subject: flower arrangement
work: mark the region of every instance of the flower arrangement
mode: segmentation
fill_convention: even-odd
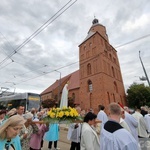
[[[70,123],[78,121],[82,121],[82,119],[79,115],[76,109],[75,108],[67,107],[63,107],[62,109],[58,108],[52,108],[49,112],[48,110],[47,115],[44,119],[45,122],[54,123]]]

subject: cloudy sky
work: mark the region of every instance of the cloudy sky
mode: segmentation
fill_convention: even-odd
[[[60,78],[60,72],[62,77],[79,69],[79,50],[78,46],[85,38],[95,16],[99,21],[102,24],[106,27],[110,43],[110,44],[117,49],[125,88],[126,90],[133,82],[149,84],[145,81],[140,81],[138,76],[145,76],[139,59],[139,51],[141,51],[141,56],[148,75],[150,78],[150,18],[150,0],[128,0],[124,1],[116,0],[104,0],[76,0],[29,0],[31,1],[23,0],[1,0],[0,7],[0,87],[2,92],[8,87],[8,91],[23,92],[33,92],[40,93],[55,81]]]

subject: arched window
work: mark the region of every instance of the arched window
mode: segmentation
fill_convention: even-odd
[[[116,92],[117,94],[118,92],[118,87],[116,82],[114,80],[114,89]]]
[[[112,67],[112,71],[113,77],[115,77],[115,73],[113,65]]]
[[[89,43],[89,47],[93,46],[92,45],[92,43]]]
[[[75,100],[75,93],[72,93],[72,99]]]
[[[58,96],[56,94],[54,97],[54,100],[58,100]]]
[[[122,96],[120,94],[120,99],[122,104],[125,105],[123,103]]]
[[[88,80],[88,92],[92,92],[93,89],[92,82],[91,80]]]
[[[103,40],[101,38],[101,44],[103,47]]]
[[[110,104],[110,97],[109,92],[107,92],[108,101]]]
[[[104,53],[107,58],[108,56],[108,54],[106,50],[105,49]]]
[[[113,58],[114,63],[116,64],[116,60],[117,59]]]
[[[115,95],[113,93],[113,97],[114,103],[116,100],[115,99]]]
[[[90,75],[91,73],[91,66],[90,62],[87,66],[87,75]]]
[[[112,60],[112,56],[113,55],[109,54],[110,60]]]

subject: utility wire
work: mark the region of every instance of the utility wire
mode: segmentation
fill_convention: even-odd
[[[14,62],[13,59],[12,61],[5,65],[0,68],[0,70],[4,68]]]
[[[54,71],[47,72],[43,72],[42,70],[42,75],[37,76],[32,78],[30,78],[26,80],[24,80],[20,82],[19,83],[28,81],[32,79],[34,79],[47,74],[54,72],[55,70],[59,70],[66,67],[70,66],[79,62],[79,61],[75,62],[72,63],[61,67],[53,70]],[[16,79],[17,76],[24,76],[24,75],[29,73],[32,72],[33,72],[42,68],[49,67],[51,66],[49,65],[44,65],[44,66],[37,69],[35,69],[31,71],[26,72],[22,74],[16,75],[14,75]],[[7,81],[4,83],[12,81],[14,78],[12,78]],[[18,63],[15,61],[14,61],[14,62]],[[17,84],[16,82],[15,84]]]
[[[39,77],[53,72],[56,70],[60,70],[61,69],[72,65],[79,62],[79,61],[72,63],[68,65],[64,66],[61,67],[53,70],[54,71],[46,72],[43,74],[29,79],[19,82],[19,84],[22,82],[27,82],[28,81]],[[149,34],[147,35],[146,35],[131,41],[124,44],[120,45],[114,48],[116,49],[127,45],[140,40],[146,38],[150,36],[150,34]]]
[[[10,58],[23,47],[28,43],[36,36],[42,31],[50,24],[60,16],[74,4],[77,0],[76,0],[68,6],[67,5],[73,0],[71,0],[65,4],[59,11],[56,12],[58,13],[56,13],[47,21],[39,28],[30,36],[20,45],[14,50],[15,51],[8,56],[10,57],[6,57],[1,63],[0,61],[0,66],[2,64]]]
[[[13,62],[15,62],[19,64],[24,66],[28,66],[29,68],[29,65],[20,63],[15,61],[13,61],[15,60],[10,57],[9,56],[8,53],[7,55],[3,47],[1,45],[2,51],[3,49],[3,54],[4,54],[8,57],[9,57],[9,59]],[[7,43],[8,46],[13,49],[14,53],[15,51],[15,50],[11,44],[4,35],[0,32],[1,36],[2,34],[3,39],[5,39]],[[10,64],[12,63],[10,63],[8,64],[4,65],[6,66],[0,67],[0,71],[3,67],[4,68]],[[17,52],[17,54],[21,55],[22,57],[23,55],[21,53]],[[25,59],[25,58],[24,57],[24,59]],[[41,64],[40,63],[40,65],[41,65]]]
[[[115,47],[115,49],[122,47],[137,41],[141,40],[150,36],[150,34],[143,36],[134,40],[130,41],[126,43]],[[46,72],[42,75],[40,75],[36,77],[22,81],[22,82],[26,82],[33,79],[37,78],[46,74],[54,72],[56,70],[60,70],[61,69],[69,66],[79,62],[78,60],[77,62],[75,62],[73,63],[59,68],[49,72]]]
[[[2,36],[6,41],[9,47],[10,47],[14,50],[13,46],[11,44],[4,35],[0,32],[0,33]]]
[[[150,34],[143,36],[128,42],[121,45],[115,47],[115,49],[118,49],[119,48],[127,45],[135,42],[141,40],[150,36]]]
[[[17,85],[23,82],[26,82],[33,79],[43,76],[49,74],[53,72],[55,72],[55,70],[59,70],[66,67],[70,66],[79,62],[79,61],[72,63],[61,67],[53,70],[49,72],[43,72],[43,74],[35,77],[30,78],[26,80],[23,80],[17,83],[14,84]]]

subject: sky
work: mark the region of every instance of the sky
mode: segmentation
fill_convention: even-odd
[[[100,24],[104,25],[106,28],[110,44],[115,48],[116,48],[120,64],[125,89],[126,91],[133,82],[140,84],[141,82],[148,86],[147,81],[140,81],[139,77],[145,76],[139,57],[139,51],[148,76],[150,79],[150,18],[150,0],[128,0],[124,1],[116,0],[106,0],[108,1],[100,0],[35,0],[1,0],[0,7],[0,92],[8,91],[11,92],[28,92],[41,93],[53,83],[61,77],[63,77],[79,69],[79,45],[85,38],[92,24],[94,17],[98,19]]]

